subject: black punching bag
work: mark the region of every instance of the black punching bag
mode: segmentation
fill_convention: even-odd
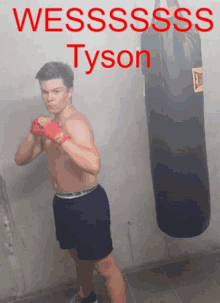
[[[156,206],[157,222],[160,229],[170,236],[178,238],[188,238],[200,235],[207,229],[210,219],[210,195],[204,127],[204,101],[202,87],[201,69],[202,65],[200,36],[194,25],[189,31],[181,32],[174,29],[173,24],[183,29],[189,27],[185,21],[179,21],[173,17],[169,17],[171,28],[167,31],[161,32],[155,31],[152,27],[153,22],[159,29],[167,28],[166,22],[153,20],[148,30],[141,35],[141,49],[150,51],[151,58],[151,68],[146,68],[146,55],[142,53],[142,71],[145,76],[145,97],[148,127],[151,169]],[[174,6],[179,7],[178,0],[167,1],[169,7]],[[155,8],[160,7],[160,1],[156,1]]]

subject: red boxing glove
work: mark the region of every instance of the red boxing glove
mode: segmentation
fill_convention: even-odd
[[[44,136],[58,144],[58,145],[62,145],[66,140],[70,140],[71,138],[71,137],[66,135],[61,129],[59,126],[59,123],[55,121],[51,121],[51,122],[46,123],[43,128],[44,130]],[[59,136],[58,137],[58,138],[55,137]]]

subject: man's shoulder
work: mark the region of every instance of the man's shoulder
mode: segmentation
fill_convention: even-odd
[[[78,111],[73,113],[68,117],[67,122],[71,122],[72,123],[76,122],[76,124],[79,123],[85,124],[86,125],[90,127],[91,127],[90,121],[89,120],[86,116],[86,115]]]
[[[91,137],[90,137],[93,142],[94,138],[94,132],[90,123],[87,117],[83,114],[78,112],[79,113],[74,113],[70,116],[69,116],[67,121],[65,123],[65,130],[71,135],[72,134],[79,136],[79,138],[84,137],[87,132],[89,131]]]
[[[68,117],[68,118],[65,124],[67,129],[70,127],[72,130],[74,126],[76,127],[80,127],[79,130],[82,127],[88,129],[91,134],[93,139],[94,139],[94,132],[92,128],[91,124],[89,120],[86,116],[86,115],[78,111],[73,113]]]

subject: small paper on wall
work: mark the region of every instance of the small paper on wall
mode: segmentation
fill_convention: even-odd
[[[202,68],[193,68],[192,70],[193,78],[194,88],[194,92],[199,93],[197,92],[202,92],[203,90],[203,79]]]

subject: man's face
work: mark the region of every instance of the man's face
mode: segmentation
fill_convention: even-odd
[[[64,85],[62,79],[51,79],[53,80],[44,81],[40,81],[40,85],[43,99],[44,99],[47,110],[52,114],[56,114],[60,112],[67,107],[70,103],[70,99],[72,95],[72,89],[68,90],[67,89]]]

